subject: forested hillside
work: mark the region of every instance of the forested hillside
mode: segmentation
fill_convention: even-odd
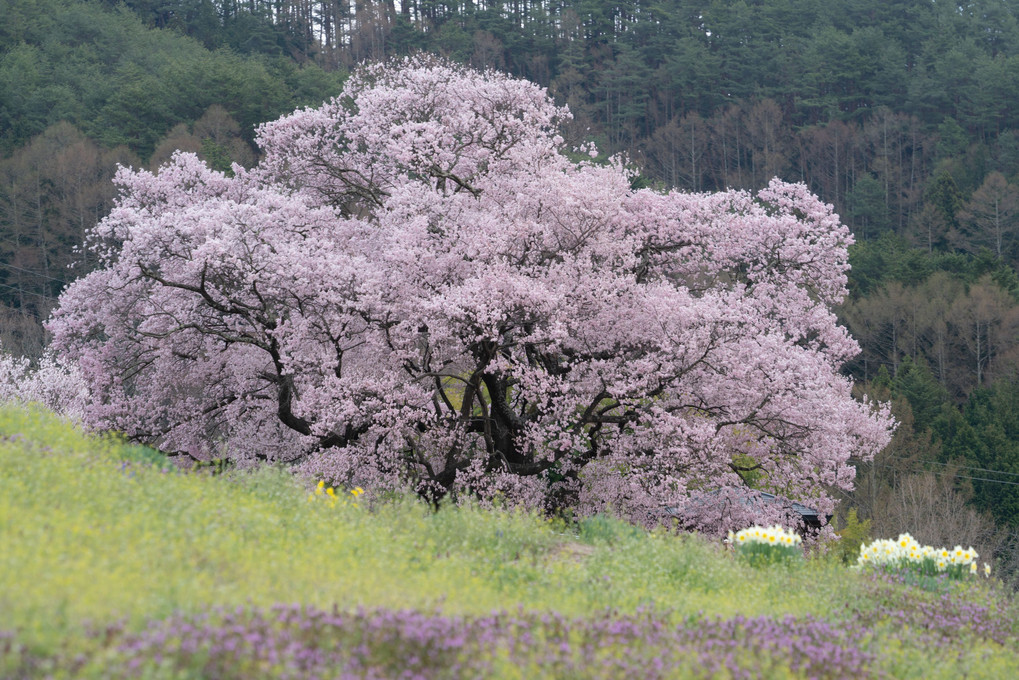
[[[936,522],[932,509],[965,501],[973,531],[994,532],[987,512],[999,527],[1019,524],[1019,277],[1019,38],[1019,0],[960,2],[888,0],[743,0],[636,2],[593,0],[436,1],[234,0],[0,0],[0,340],[7,349],[37,355],[43,343],[39,325],[65,281],[90,265],[79,247],[88,228],[111,207],[115,164],[156,167],[177,147],[198,152],[216,169],[253,163],[252,127],[301,105],[316,104],[337,92],[348,68],[362,61],[428,50],[476,66],[505,70],[541,83],[573,110],[572,136],[596,141],[605,153],[626,152],[648,182],[692,190],[758,189],[774,176],[805,183],[837,210],[856,235],[850,298],[841,314],[864,351],[850,369],[863,390],[894,399],[902,427],[890,450],[865,470],[854,504],[877,528],[911,512]]]
[[[0,0],[0,297],[4,348],[38,355],[42,340],[38,319],[45,316],[65,282],[90,266],[84,251],[78,252],[86,231],[110,209],[115,190],[111,180],[118,163],[135,166],[160,165],[177,148],[198,152],[215,167],[228,170],[232,161],[248,165],[256,158],[251,143],[254,126],[305,104],[316,104],[339,91],[343,72],[300,63],[282,55],[243,54],[228,47],[212,50],[178,32],[147,27],[144,20],[125,6],[69,0]]]

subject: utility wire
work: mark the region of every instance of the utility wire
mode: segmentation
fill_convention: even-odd
[[[65,281],[43,274],[36,271],[23,268],[4,262],[0,262],[0,266],[21,272],[27,273],[40,278],[46,279],[60,283],[65,286],[69,284]]]
[[[958,469],[1002,475],[1015,477],[1019,477],[1019,473],[1010,472],[988,469],[966,466],[959,466],[949,463],[945,463],[934,461],[923,461],[924,464],[932,464],[947,467],[953,467]]]
[[[1019,486],[1019,482],[1011,481],[989,479],[980,477],[974,477],[962,475],[954,475],[954,478],[976,481],[981,481],[994,484],[1005,485],[1012,485]],[[949,471],[917,470],[907,470],[906,472],[918,473],[919,472],[929,472],[934,475],[943,476],[949,475]],[[877,464],[874,466],[888,469],[898,469],[893,466],[888,465]]]
[[[49,301],[55,301],[58,299],[53,297],[42,294],[20,289],[16,287],[1,283],[0,282],[0,287],[6,288],[19,293],[19,294],[26,295],[36,296]]]
[[[983,472],[1014,477],[1019,477],[1019,473],[988,469],[969,466],[957,465],[950,463],[946,463],[935,461],[924,460],[916,462],[925,465],[936,465],[964,470],[968,470],[978,472]],[[904,461],[908,459],[903,457],[893,457],[892,460]]]

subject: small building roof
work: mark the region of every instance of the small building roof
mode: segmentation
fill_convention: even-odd
[[[749,505],[754,502],[750,497],[755,496],[765,503],[774,504],[780,504],[799,514],[807,527],[818,528],[831,521],[833,515],[820,515],[819,511],[796,501],[788,501],[768,492],[754,490],[750,496],[743,499],[744,504]],[[679,509],[674,507],[666,507],[665,513],[675,516],[679,516]],[[719,492],[708,492],[715,495]]]

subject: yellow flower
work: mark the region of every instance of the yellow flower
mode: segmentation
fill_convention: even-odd
[[[331,497],[335,499],[335,492],[333,487],[330,487],[326,489],[326,494]]]
[[[363,494],[364,492],[363,488],[362,488],[358,486],[351,490],[350,493],[356,498]]]

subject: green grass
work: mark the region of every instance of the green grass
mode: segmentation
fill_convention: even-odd
[[[834,559],[810,559],[757,570],[734,558],[720,543],[694,536],[646,532],[601,516],[570,527],[527,512],[459,507],[434,512],[414,499],[370,503],[328,505],[321,496],[309,502],[309,489],[284,472],[273,470],[222,475],[184,474],[154,465],[151,451],[85,435],[43,410],[0,407],[0,631],[13,631],[35,654],[50,654],[85,643],[84,628],[123,620],[129,629],[176,612],[199,612],[216,605],[270,606],[276,603],[299,603],[319,606],[440,609],[452,614],[482,614],[519,607],[580,617],[609,609],[629,613],[651,605],[678,620],[695,615],[812,615],[826,618],[867,602],[869,582]],[[988,664],[1016,664],[1017,655],[991,646]],[[906,648],[893,661],[904,675],[920,661]],[[946,668],[970,663],[989,648],[983,642]],[[984,587],[978,596],[999,597]]]

